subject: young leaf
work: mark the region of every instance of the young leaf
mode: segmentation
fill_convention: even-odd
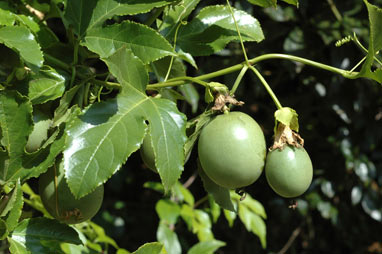
[[[200,242],[191,247],[193,248],[191,248],[187,253],[188,254],[211,254],[215,253],[216,250],[226,245],[225,242],[224,242],[217,240],[211,240],[209,241]]]
[[[228,42],[235,40],[239,40],[235,25],[229,7],[217,5],[203,8],[200,12],[193,20],[186,25],[180,28],[178,36],[177,45],[184,51],[190,53],[194,56],[210,55],[223,49]],[[243,11],[233,9],[235,18],[237,22],[243,41],[254,41],[259,42],[263,40],[264,36],[258,20],[253,17],[249,14]]]
[[[13,27],[4,27],[0,28],[0,42],[4,44],[8,47],[17,51],[30,68],[37,70],[37,67],[41,67],[43,63],[43,55],[39,45],[36,41],[34,35],[25,27],[11,26]]]
[[[155,209],[161,221],[165,222],[167,224],[175,224],[180,214],[181,210],[181,208],[175,203],[169,200],[164,200],[162,199],[157,202]]]
[[[242,221],[248,231],[253,233],[259,237],[262,247],[265,248],[266,246],[266,227],[264,222],[261,218],[260,216],[255,213],[254,213],[245,206],[240,205],[239,208],[239,212],[238,212],[240,220]]]
[[[163,243],[164,246],[168,254],[181,254],[181,246],[178,239],[177,234],[168,227],[165,223],[161,222],[160,223],[157,232],[157,238],[159,242]]]
[[[139,249],[132,253],[133,254],[167,254],[167,253],[162,244],[157,242],[153,242],[151,243],[147,243],[138,248]]]
[[[276,120],[276,121],[280,122],[285,125],[290,127],[293,130],[297,132],[299,131],[298,116],[298,115],[294,109],[288,107],[284,107],[282,108],[277,110],[274,115]]]
[[[90,50],[101,56],[101,58],[107,58],[123,47],[129,49],[145,64],[159,59],[169,55],[177,56],[169,42],[165,39],[156,31],[144,25],[128,21],[122,23],[100,28],[93,29],[86,34],[84,45]]]
[[[137,150],[147,132],[147,127],[145,120],[149,120],[150,133],[156,161],[156,165],[164,187],[168,191],[176,182],[183,170],[184,156],[183,147],[186,139],[185,132],[185,116],[179,112],[175,104],[168,100],[149,97],[145,94],[146,73],[142,73],[142,64],[127,48],[122,48],[114,55],[104,60],[112,73],[122,84],[122,92],[116,98],[100,103],[96,103],[91,106],[78,118],[73,121],[67,132],[68,136],[66,149],[64,153],[64,165],[69,187],[76,197],[82,197],[101,184],[114,174],[133,152]],[[119,65],[124,58],[131,64],[125,65]]]
[[[67,225],[58,222],[54,220],[43,218],[34,218],[30,219],[26,219],[19,223],[12,233],[7,237],[10,244],[10,251],[15,254],[28,253],[36,253],[43,254],[60,253],[61,251],[59,244],[64,242],[76,244],[81,244],[78,234],[75,230]]]
[[[102,25],[106,20],[111,18],[114,16],[139,14],[147,12],[154,8],[156,8],[170,4],[176,0],[103,0],[96,1],[92,0],[68,0],[63,20],[67,26],[72,26],[75,33],[81,38],[85,35],[86,31],[91,30],[91,29]]]

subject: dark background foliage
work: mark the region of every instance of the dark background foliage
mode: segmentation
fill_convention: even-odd
[[[364,79],[350,80],[325,71],[283,60],[268,60],[257,65],[283,105],[294,108],[299,115],[300,133],[305,140],[305,146],[311,157],[314,167],[314,181],[307,193],[297,200],[297,210],[288,208],[291,201],[280,198],[268,187],[264,175],[253,185],[246,189],[252,196],[262,202],[267,212],[267,248],[263,250],[257,237],[247,232],[243,224],[237,221],[231,229],[223,217],[212,227],[215,237],[226,242],[227,246],[220,249],[217,253],[283,253],[288,248],[287,253],[382,253],[382,102],[382,87],[374,81]],[[287,53],[307,58],[344,69],[351,69],[365,54],[353,43],[349,42],[339,47],[334,46],[336,41],[355,32],[363,45],[368,43],[368,19],[366,9],[362,1],[311,1],[301,0],[298,9],[282,3],[276,9],[256,7],[245,1],[236,1],[235,6],[253,14],[261,23],[266,39],[259,44],[246,43],[249,58],[268,53]],[[106,184],[106,195],[102,210],[95,219],[123,248],[134,249],[148,241],[155,241],[158,218],[155,212],[155,203],[162,195],[143,187],[144,181],[159,181],[157,176],[145,168],[137,152],[129,160],[126,166]],[[246,104],[240,110],[248,113],[258,121],[264,130],[269,147],[272,141],[275,107],[265,90],[254,75],[248,73],[235,95]],[[188,75],[193,76],[217,70],[244,61],[239,44],[233,43],[217,55],[196,58],[200,70],[188,69]],[[184,249],[198,241],[189,231],[185,224],[181,222],[175,227]],[[185,182],[196,170],[195,151],[186,166],[181,181]],[[196,199],[205,196],[201,181],[197,178],[190,188]],[[236,73],[217,80],[231,87],[236,77]],[[189,107],[182,107],[189,118],[202,112],[205,104],[201,103],[197,114],[192,114]],[[373,1],[377,5],[381,5],[382,1]],[[204,1],[206,6],[214,1]]]

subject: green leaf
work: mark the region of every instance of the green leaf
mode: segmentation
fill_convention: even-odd
[[[10,244],[11,253],[31,253],[47,254],[56,253],[62,253],[59,244],[64,242],[76,244],[81,244],[78,234],[75,230],[67,225],[58,222],[54,220],[43,218],[35,218],[31,219],[25,219],[16,227],[10,236],[7,237]]]
[[[256,214],[251,211],[245,206],[240,205],[239,208],[239,212],[238,212],[240,220],[242,221],[248,231],[253,233],[259,237],[262,247],[265,248],[266,246],[266,227],[264,222],[259,215]]]
[[[201,210],[195,209],[194,212],[193,227],[193,231],[196,232],[198,237],[199,241],[204,241],[213,240],[214,236],[211,230],[212,225],[211,222],[209,215],[205,212]]]
[[[299,7],[299,3],[298,0],[280,0],[282,1],[289,4],[294,5],[298,8]]]
[[[228,6],[217,5],[203,8],[200,12],[193,20],[186,25],[181,27],[179,30],[177,44],[182,50],[195,56],[210,55],[223,49],[226,45],[228,43],[234,40],[239,40],[235,24]],[[264,36],[262,30],[258,21],[248,13],[239,10],[233,9],[235,18],[237,22],[243,41],[254,41],[259,42],[263,40]]]
[[[190,104],[192,109],[192,113],[196,113],[198,108],[199,100],[200,99],[199,94],[197,90],[193,84],[187,84],[179,86],[179,90],[183,95],[184,96],[186,101]]]
[[[265,210],[262,204],[258,201],[254,199],[249,195],[247,194],[244,200],[241,201],[240,205],[244,205],[248,207],[253,212],[259,215],[263,218],[265,219],[267,218]]]
[[[182,183],[177,182],[173,189],[173,193],[180,201],[184,201],[191,206],[195,205],[194,204],[194,197],[190,191],[181,184]]]
[[[0,42],[4,44],[8,47],[17,51],[29,67],[35,70],[38,69],[35,67],[41,67],[43,63],[43,55],[39,45],[36,41],[34,35],[25,27],[11,26],[13,27],[4,27],[0,28]]]
[[[7,150],[9,158],[5,166],[0,169],[0,179],[6,182],[16,174],[21,165],[21,158],[24,154],[24,148],[27,142],[28,137],[32,130],[32,124],[33,124],[31,112],[32,112],[32,107],[29,101],[14,91],[2,91],[0,94],[0,124],[2,131],[2,136],[1,143]]]
[[[167,253],[162,244],[157,242],[153,242],[151,243],[147,243],[139,247],[140,248],[131,254],[167,254]]]
[[[221,208],[214,200],[212,195],[209,195],[210,212],[211,213],[213,222],[216,223],[220,216],[221,212]]]
[[[8,236],[9,230],[8,230],[6,222],[2,219],[0,217],[0,240],[3,240]]]
[[[238,215],[234,212],[227,210],[223,210],[225,217],[228,222],[229,227],[232,227],[237,216]]]
[[[29,87],[28,96],[32,103],[33,104],[41,104],[51,100],[57,99],[57,98],[61,97],[65,90],[65,81],[66,81],[65,77],[56,72],[55,70],[50,68],[51,69],[44,70],[40,69],[38,73],[31,76],[31,79],[29,83]]]
[[[23,198],[23,192],[21,188],[20,181],[17,181],[16,185],[14,189],[15,200],[11,210],[6,217],[5,220],[7,224],[7,227],[10,232],[14,230],[14,229],[17,225],[19,220],[22,213],[22,208],[24,203]]]
[[[265,8],[268,7],[277,7],[277,0],[247,0],[249,3],[260,6]]]
[[[160,27],[161,32],[167,39],[169,35],[173,36],[177,27],[177,25],[180,21],[185,20],[196,7],[200,0],[183,0],[182,2],[174,7],[173,6],[169,8],[167,12],[164,13],[166,14],[163,19],[163,23]]]
[[[209,240],[211,241],[200,242],[191,247],[191,249],[186,253],[189,254],[212,254],[218,249],[226,245],[225,242],[224,242],[217,240]]]
[[[378,51],[382,49],[382,38],[380,35],[382,31],[381,29],[382,23],[382,10],[376,6],[371,4],[367,0],[363,0],[367,8],[369,16],[370,34],[368,53],[367,57],[362,66],[361,70],[358,75],[355,76],[355,78],[364,77],[372,79],[382,84],[382,68],[380,68],[374,71],[373,72],[371,68],[374,62],[374,58]]]
[[[178,239],[177,234],[168,227],[165,223],[161,222],[160,223],[157,232],[157,237],[158,241],[162,243],[164,246],[168,254],[181,254],[182,250],[181,251],[181,246]]]
[[[131,15],[147,12],[154,8],[156,8],[170,4],[176,0],[100,0],[96,1],[92,0],[68,0],[63,20],[67,26],[72,26],[75,33],[82,38],[88,30],[102,25],[107,20],[114,16]]]
[[[298,115],[294,109],[288,107],[284,107],[282,108],[277,110],[274,115],[276,120],[276,121],[280,122],[285,125],[290,127],[293,130],[297,132],[299,131],[298,116]]]
[[[161,221],[162,221],[171,225],[176,223],[181,211],[181,209],[178,204],[175,203],[169,200],[164,200],[162,199],[157,202],[155,209]]]
[[[176,182],[183,170],[184,156],[183,147],[186,139],[185,132],[185,116],[179,112],[176,106],[173,102],[163,99],[148,97],[145,92],[141,77],[147,74],[139,74],[143,69],[137,66],[140,62],[136,61],[130,50],[123,48],[114,55],[104,60],[112,73],[122,84],[122,92],[116,98],[100,103],[95,103],[86,110],[83,115],[72,121],[68,130],[67,146],[64,152],[64,165],[69,187],[76,197],[84,196],[103,183],[115,173],[133,152],[139,148],[147,131],[145,120],[148,120],[157,169],[167,192]],[[119,65],[123,57],[135,64]],[[129,77],[140,77],[135,79]]]
[[[165,39],[156,31],[144,25],[128,21],[122,23],[100,28],[93,29],[86,34],[84,45],[90,50],[98,54],[102,58],[107,58],[123,47],[129,49],[145,64],[159,59],[169,55],[176,56],[173,48],[166,39]]]
[[[5,26],[13,26],[15,24],[16,20],[16,15],[8,10],[0,9],[0,25]]]
[[[206,191],[214,197],[214,199],[218,205],[225,209],[235,212],[237,211],[237,205],[231,201],[230,190],[226,188],[220,186],[215,183],[205,174],[200,165],[199,164],[198,171],[200,176],[203,182],[203,185]]]

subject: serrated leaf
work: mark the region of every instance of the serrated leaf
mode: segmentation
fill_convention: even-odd
[[[162,243],[164,246],[168,254],[181,254],[182,250],[176,233],[169,228],[165,223],[162,222],[161,221],[157,230],[157,237],[158,241]]]
[[[213,196],[215,201],[219,205],[223,208],[231,211],[236,212],[237,206],[234,202],[232,202],[230,194],[230,190],[221,186],[218,185],[211,180],[204,172],[200,165],[198,167],[198,171],[201,178],[203,182],[203,185],[206,191]]]
[[[224,242],[217,240],[208,240],[210,241],[200,242],[191,247],[191,249],[186,253],[189,254],[212,254],[221,247],[225,246],[226,245],[225,242]]]
[[[29,67],[35,70],[39,67],[41,67],[43,63],[43,55],[39,45],[36,41],[34,36],[26,27],[12,26],[12,27],[9,26],[0,28],[0,42],[4,44],[8,47],[17,51],[20,55],[22,59],[26,62]]]
[[[195,56],[210,55],[223,49],[226,45],[228,43],[234,40],[239,40],[235,25],[229,7],[218,5],[216,6],[211,6],[203,8],[200,12],[193,20],[186,25],[181,27],[179,30],[177,44],[182,50]],[[264,36],[258,20],[253,17],[244,11],[233,9],[234,15],[238,25],[243,41],[254,41],[259,42],[263,40]]]
[[[5,219],[7,226],[7,227],[10,232],[14,230],[14,229],[17,225],[19,220],[22,213],[22,208],[24,203],[23,198],[23,192],[20,185],[20,181],[17,181],[14,191],[15,197],[15,201],[13,205],[12,209],[6,217]]]
[[[153,242],[151,243],[147,243],[139,247],[140,248],[131,254],[167,254],[167,253],[162,244],[163,243]]]
[[[298,115],[294,109],[288,107],[284,107],[282,108],[277,110],[274,115],[276,120],[276,121],[280,122],[285,125],[290,127],[293,130],[297,132],[299,131],[298,116]]]
[[[67,26],[72,26],[75,33],[82,38],[88,30],[102,25],[106,20],[111,18],[114,16],[139,14],[147,12],[154,8],[161,7],[170,4],[176,0],[101,0],[97,1],[91,0],[68,0],[67,5],[63,19]]]
[[[40,69],[40,70],[37,74],[31,75],[31,79],[29,83],[28,90],[28,96],[32,103],[33,104],[41,104],[51,100],[57,99],[57,98],[61,97],[65,90],[65,81],[66,81],[65,77],[56,72],[54,69],[50,68],[51,69],[44,70]]]
[[[382,10],[376,6],[371,4],[367,0],[363,0],[367,8],[369,16],[370,37],[369,41],[368,54],[366,59],[363,64],[360,72],[353,78],[364,77],[372,79],[382,84],[382,69],[380,68],[374,71],[371,70],[374,61],[374,57],[377,52],[382,49],[382,38],[380,35],[382,31]]]
[[[173,49],[173,48],[166,39],[165,39],[156,31],[144,25],[128,21],[122,23],[100,28],[93,29],[86,34],[84,45],[90,50],[98,54],[102,58],[107,58],[123,47],[129,49],[145,64],[157,60],[166,56],[177,56]]]
[[[265,8],[268,7],[276,7],[277,5],[277,0],[247,0],[249,3],[260,6]]]
[[[30,254],[37,253],[41,254],[62,253],[59,244],[64,242],[76,244],[81,244],[78,234],[74,229],[65,224],[59,223],[58,221],[44,218],[33,218],[31,219],[26,219],[19,223],[12,233],[8,238],[10,245],[11,253],[26,253]]]
[[[200,0],[183,0],[181,3],[176,6],[171,6],[167,12],[165,12],[165,15],[163,19],[163,23],[160,28],[161,32],[165,37],[172,36],[175,32],[178,23],[183,20],[186,20],[187,18],[190,14],[196,7]]]
[[[24,148],[27,142],[28,137],[32,130],[32,106],[28,100],[14,91],[3,91],[0,94],[0,124],[2,131],[2,136],[1,143],[7,150],[9,159],[3,168],[0,169],[0,179],[5,182],[12,178],[21,166],[21,158],[24,154]]]
[[[184,156],[183,147],[186,139],[185,132],[185,116],[179,112],[174,103],[168,100],[149,97],[145,94],[144,86],[141,78],[134,79],[126,78],[125,73],[129,73],[127,77],[140,77],[147,74],[139,74],[143,69],[132,64],[119,66],[120,59],[125,57],[134,63],[139,64],[135,59],[130,50],[123,48],[114,55],[104,60],[112,73],[122,84],[122,92],[116,98],[100,103],[96,103],[91,106],[79,117],[72,122],[70,127],[67,131],[68,136],[66,148],[64,152],[64,165],[69,187],[76,197],[82,197],[104,182],[114,174],[133,152],[139,148],[147,131],[145,120],[148,120],[157,169],[167,192],[176,182],[183,170]]]

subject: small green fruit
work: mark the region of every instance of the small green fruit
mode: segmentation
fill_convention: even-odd
[[[79,199],[76,199],[71,192],[64,177],[64,172],[62,164],[49,168],[47,172],[41,175],[39,179],[39,192],[44,206],[49,213],[51,215],[59,221],[69,224],[74,224],[82,222],[92,218],[99,210],[103,201],[104,189],[103,185],[99,186],[91,193]]]
[[[304,148],[298,148],[291,146],[285,146],[282,150],[276,149],[268,153],[266,161],[265,172],[268,183],[275,192],[281,196],[287,198],[293,198],[302,195],[309,187],[311,183],[313,175],[313,170],[312,163],[308,154]]]
[[[27,152],[31,153],[37,151],[48,137],[48,131],[52,122],[50,118],[42,112],[40,111],[35,110],[33,113],[33,117],[34,125],[33,130],[29,136],[27,143],[25,148]]]
[[[219,115],[212,120],[208,125],[204,127],[199,138],[198,145],[198,153],[200,162],[203,169],[207,176],[217,184],[230,189],[240,188],[250,185],[258,179],[262,172],[264,165],[266,153],[266,147],[264,135],[260,127],[255,120],[245,113],[239,112],[229,112],[231,113]]]

